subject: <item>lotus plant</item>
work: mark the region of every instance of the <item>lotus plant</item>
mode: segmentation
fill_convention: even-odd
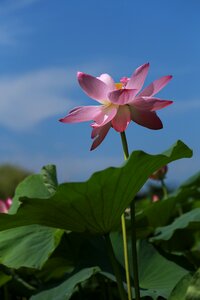
[[[142,90],[149,68],[149,63],[146,63],[135,70],[130,78],[126,77],[122,77],[119,83],[115,83],[112,77],[106,73],[97,77],[81,72],[77,72],[77,78],[80,85],[84,92],[91,98],[98,102],[100,105],[84,106],[75,107],[68,115],[59,120],[64,123],[75,123],[93,120],[91,138],[94,139],[90,150],[97,148],[103,141],[111,127],[120,133],[125,161],[129,156],[128,146],[126,138],[125,131],[131,121],[150,129],[157,130],[163,127],[161,120],[157,115],[156,111],[172,104],[172,100],[163,100],[154,96],[172,79],[171,75],[164,76],[154,81],[148,86]],[[139,278],[138,273],[136,240],[135,217],[135,204],[133,200],[130,206],[131,216],[131,224],[132,256],[135,293],[136,299],[140,300]],[[123,212],[121,219],[124,254],[124,261],[125,265],[128,300],[132,300],[132,293],[130,277],[130,269],[127,242],[125,216]],[[118,284],[119,291],[121,299],[126,299],[122,281],[119,272],[116,261],[113,255],[111,243],[108,235],[105,235],[110,255],[110,258],[113,263],[113,268]]]
[[[171,75],[164,76],[154,81],[148,86],[141,91],[149,69],[149,63],[146,63],[135,70],[130,78],[126,77],[121,78],[120,83],[115,83],[112,77],[108,74],[101,74],[98,78],[82,72],[77,73],[78,82],[85,93],[101,105],[83,106],[77,107],[70,111],[68,115],[60,120],[61,122],[68,123],[73,123],[93,120],[91,137],[94,141],[91,147],[91,151],[101,144],[111,127],[120,133],[125,131],[131,120],[140,125],[150,129],[157,130],[163,127],[162,123],[159,117],[157,116],[156,111],[172,104],[172,100],[163,100],[154,96],[170,81],[172,77]]]

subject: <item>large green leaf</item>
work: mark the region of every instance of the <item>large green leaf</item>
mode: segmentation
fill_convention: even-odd
[[[118,226],[123,212],[133,199],[137,193],[151,174],[160,167],[180,158],[187,157],[191,157],[192,152],[183,142],[179,141],[167,151],[159,155],[152,155],[139,151],[133,152],[127,162],[121,168],[109,168],[97,173],[93,174],[91,178],[86,182],[74,183],[66,183],[59,186],[55,194],[50,199],[37,199],[19,198],[23,202],[16,215],[2,215],[0,219],[0,230],[15,227],[33,224],[37,224],[80,232],[88,231],[92,233],[104,234],[113,230]]]
[[[188,273],[188,271],[173,262],[168,260],[159,254],[157,250],[150,244],[145,240],[141,240],[138,244],[138,262],[139,268],[140,288],[141,296],[148,296],[156,300],[160,295],[166,299],[167,299],[174,287],[179,281],[180,279]],[[123,244],[121,234],[116,232],[111,234],[112,242],[115,252],[117,258],[121,265],[124,265]],[[132,266],[132,259],[131,250],[129,246],[129,259]],[[130,247],[130,240],[128,244]],[[133,296],[134,294],[134,288],[133,290]]]
[[[156,236],[151,239],[153,241],[159,241],[163,240],[163,241],[171,239],[174,234],[178,231],[182,230],[186,228],[193,229],[197,229],[197,231],[200,227],[200,208],[196,208],[191,211],[184,214],[179,217],[171,224],[167,226],[157,228],[157,229],[155,232]]]
[[[173,196],[177,199],[175,199],[177,204],[180,209],[179,208],[179,212],[183,213],[189,211],[194,208],[199,207],[200,207],[200,172],[197,173],[191,177],[180,186],[173,194]]]
[[[155,300],[161,296],[167,299],[172,290],[176,284],[181,278],[187,274],[187,271],[170,261],[161,256],[151,245],[144,241],[140,245],[138,250],[139,254],[140,278],[141,297],[147,296]],[[71,295],[75,292],[78,284],[83,283],[92,276],[97,273],[99,273],[113,281],[116,281],[115,277],[111,274],[107,272],[101,272],[99,268],[93,267],[94,268],[84,269],[74,275],[66,280],[61,284],[52,289],[47,290],[40,293],[32,297],[31,300],[55,299],[60,300],[65,300],[70,299]],[[123,246],[121,247],[118,238],[116,244],[117,251],[119,259],[119,248],[121,248],[120,253],[121,251],[121,261],[123,261]],[[134,288],[133,290],[133,297],[134,295]]]
[[[139,251],[139,267],[140,287],[143,289],[148,289],[150,293],[154,292],[157,296],[161,296],[167,299],[175,285],[180,281],[180,279],[188,273],[188,271],[175,264],[175,263],[166,259],[157,252],[153,246],[148,243],[145,240],[140,243]]]
[[[170,220],[175,209],[177,200],[174,196],[168,198],[163,201],[159,201],[154,203],[151,203],[136,215],[136,219],[137,237],[140,238],[145,238],[147,237],[154,232],[157,227],[163,226],[167,224]],[[162,216],[162,219],[161,217],[157,216]]]
[[[184,299],[189,300],[199,300],[200,298],[200,269],[198,269],[197,272],[196,272],[191,280],[191,281],[187,289],[186,294],[186,298]]]
[[[200,172],[197,172],[196,174],[192,176],[188,179],[182,184],[181,183],[180,189],[186,189],[191,188],[192,190],[197,189],[198,189],[199,195],[200,193],[200,188],[199,190],[200,182]]]
[[[55,193],[57,185],[56,167],[53,165],[48,165],[43,167],[40,174],[34,174],[27,177],[20,183],[16,189],[14,198],[13,199],[13,203],[9,211],[10,214],[14,214],[17,210],[20,205],[20,200],[19,202],[20,197],[24,197],[35,198],[44,199],[48,198]]]
[[[136,215],[136,219],[137,233],[140,239],[148,236],[149,234],[154,232],[155,228],[167,225],[176,217],[181,213],[185,212],[199,206],[199,202],[196,200],[200,199],[200,171],[192,177],[187,180],[187,181],[180,185],[180,187],[166,198],[164,201],[159,201],[146,206]],[[162,218],[157,218],[158,215],[162,216]]]
[[[1,271],[0,272],[0,287],[1,287],[5,284],[11,280],[12,280],[12,276],[8,275]]]
[[[170,295],[169,299],[167,300],[185,300],[186,292],[189,285],[191,281],[192,277],[193,276],[189,273],[183,277],[178,283],[175,287]]]
[[[47,282],[51,281],[52,282],[59,280],[65,276],[66,274],[70,273],[74,270],[74,266],[67,256],[66,254],[66,258],[60,257],[50,257],[45,264],[40,272],[37,272],[37,274],[35,276],[41,280],[46,283]]]
[[[28,267],[37,269],[41,268],[46,261],[57,246],[60,240],[60,238],[63,232],[62,230],[50,228],[38,225],[30,225],[26,226],[14,228],[3,231],[0,232],[0,263],[12,268]]]
[[[97,267],[91,267],[93,268],[88,268],[84,269],[77,273],[72,276],[61,284],[56,287],[42,292],[36,295],[31,297],[31,300],[69,300],[74,292],[75,292],[77,286],[83,282],[87,280],[97,273],[101,270]]]
[[[11,228],[0,232],[0,262],[5,265],[12,268],[26,267],[37,268],[41,268],[58,244],[63,231],[60,230],[32,224],[34,225],[24,226],[16,228]],[[48,198],[54,194],[56,189],[57,184],[56,171],[55,166],[49,165],[42,168],[41,174],[31,175],[18,185],[13,202],[13,204],[9,212],[11,214],[15,213],[20,205],[19,197],[25,197],[44,199]]]
[[[58,246],[40,271],[35,276],[41,281],[46,284],[49,281],[57,280],[61,278],[68,273],[71,273],[74,269],[79,270],[86,267],[93,265],[99,265],[98,260],[92,260],[91,253],[95,258],[99,257],[95,247],[95,249],[91,246],[91,242],[89,237],[87,238],[85,234],[79,233],[69,232],[65,232],[63,235],[61,240]],[[95,239],[96,240],[97,236],[92,236],[91,240]],[[90,260],[90,264],[87,264],[87,260]],[[83,263],[87,258],[86,265]],[[106,260],[103,254],[102,259]]]

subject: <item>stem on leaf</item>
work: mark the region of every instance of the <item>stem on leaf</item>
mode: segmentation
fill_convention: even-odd
[[[135,204],[133,200],[130,207],[131,209],[131,246],[132,250],[133,268],[134,283],[135,291],[135,298],[136,300],[140,300],[140,296],[139,279],[138,265],[137,250],[137,241],[136,232],[135,215]]]
[[[166,185],[164,179],[161,179],[161,183],[163,192],[163,197],[166,198],[168,197],[168,193]]]
[[[127,300],[127,296],[124,288],[120,269],[119,264],[115,256],[112,244],[110,238],[109,234],[105,234],[105,238],[107,249],[108,254],[112,265],[113,271],[115,275],[117,282],[119,293],[121,300]]]
[[[130,273],[129,268],[130,270],[129,262],[127,242],[126,226],[125,215],[123,214],[121,218],[122,232],[123,242],[124,260],[126,276],[127,289],[128,293],[128,300],[132,300],[132,294],[130,278]]]

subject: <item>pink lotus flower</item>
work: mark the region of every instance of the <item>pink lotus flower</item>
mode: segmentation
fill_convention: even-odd
[[[98,77],[94,77],[90,75],[80,72],[77,73],[77,77],[80,85],[87,95],[101,104],[97,106],[83,106],[77,107],[70,111],[68,115],[60,120],[61,122],[68,123],[73,123],[93,120],[95,122],[91,124],[93,129],[91,136],[94,141],[92,145],[91,150],[95,149],[103,141],[109,130],[112,126],[117,132],[121,132],[125,131],[131,120],[142,126],[155,130],[160,129],[163,127],[162,123],[155,111],[172,104],[172,101],[168,100],[164,100],[154,97],[169,81],[172,77],[171,75],[162,77],[156,80],[140,92],[142,88],[149,69],[149,62],[137,68],[130,78],[124,77],[121,79],[120,83],[115,83],[111,76],[107,74],[103,74]]]
[[[5,199],[7,200],[0,200],[0,213],[8,213],[8,211],[12,203],[12,199],[10,198]]]

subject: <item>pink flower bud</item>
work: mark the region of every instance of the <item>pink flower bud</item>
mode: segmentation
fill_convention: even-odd
[[[0,200],[0,213],[8,213],[8,211],[12,203],[12,199],[11,198],[7,198],[4,202],[4,200]]]
[[[160,180],[164,179],[166,174],[168,170],[168,166],[166,165],[164,166],[153,173],[149,178],[155,180]]]
[[[7,198],[5,202],[5,204],[7,208],[8,210],[12,204],[12,199],[11,198]]]
[[[0,213],[7,213],[8,211],[8,210],[4,201],[2,200],[0,200]]]
[[[152,197],[152,202],[156,202],[160,200],[160,198],[158,197],[159,196],[154,194]]]

